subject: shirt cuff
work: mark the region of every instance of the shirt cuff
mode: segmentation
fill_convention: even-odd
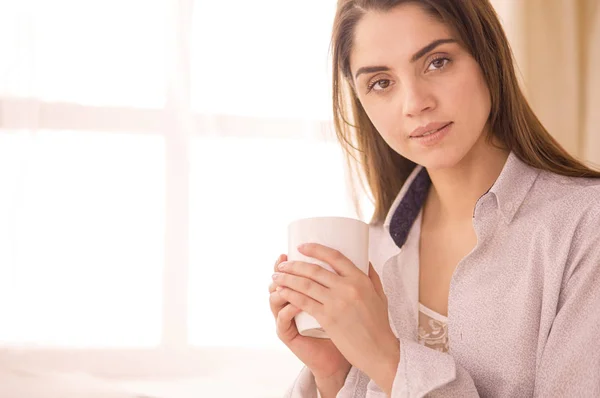
[[[312,373],[308,367],[304,367],[299,374],[291,388],[287,392],[284,397],[287,398],[318,398],[318,394],[316,385],[314,377]]]
[[[307,367],[304,367],[292,387],[285,396],[285,398],[318,398],[320,397],[313,374]],[[353,366],[350,370],[343,386],[336,396],[338,398],[351,398],[355,396],[355,390],[357,389],[360,378],[359,370]]]
[[[455,380],[456,378],[456,365],[452,357],[448,354],[433,350],[418,343],[400,338],[400,343],[401,351],[399,364],[392,387],[392,398],[421,397]]]

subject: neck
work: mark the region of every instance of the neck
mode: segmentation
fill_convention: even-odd
[[[510,152],[493,146],[482,139],[480,143],[476,144],[468,154],[455,166],[451,168],[428,170],[432,183],[426,204],[431,215],[437,220],[454,222],[470,220],[473,215],[474,209],[478,199],[490,189],[500,174]]]

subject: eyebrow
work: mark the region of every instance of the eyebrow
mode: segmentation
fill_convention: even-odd
[[[439,39],[432,42],[421,49],[414,54],[411,58],[411,63],[415,62],[434,49],[443,44],[450,43],[456,43],[456,39]],[[391,69],[386,66],[369,66],[365,67],[362,67],[358,69],[355,75],[355,81],[360,74],[367,73],[372,73],[377,72],[388,71]]]

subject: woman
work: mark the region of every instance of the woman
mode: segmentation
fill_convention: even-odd
[[[329,263],[338,275],[311,264],[278,259],[270,299],[279,337],[306,366],[290,390],[287,397],[360,397],[423,397],[600,396],[600,179],[600,174],[574,159],[553,140],[532,112],[518,86],[507,39],[488,0],[339,0],[332,39],[335,128],[351,159],[356,159],[375,201],[375,211],[371,223],[369,276],[362,274],[344,256],[328,248],[312,244],[300,249],[303,254]],[[320,340],[299,335],[292,318],[301,310],[315,316],[332,340]]]

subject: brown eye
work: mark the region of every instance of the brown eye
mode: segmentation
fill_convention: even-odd
[[[437,68],[442,68],[445,64],[445,60],[441,59],[439,59],[432,62],[432,65]]]
[[[443,69],[450,61],[450,59],[442,57],[441,58],[437,58],[430,62],[429,66],[427,70],[427,71],[431,71]]]
[[[369,92],[370,91],[372,90],[377,91],[382,91],[386,89],[390,86],[390,80],[386,79],[381,79],[371,83],[368,87]]]

